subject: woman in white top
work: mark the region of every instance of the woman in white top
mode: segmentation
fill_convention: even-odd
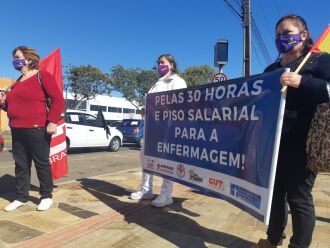
[[[177,73],[177,67],[176,62],[173,56],[169,54],[162,54],[157,60],[157,68],[160,75],[161,76],[158,81],[151,88],[148,93],[152,93],[168,91],[187,87],[186,83]],[[138,191],[131,194],[130,198],[135,200],[144,199],[153,199],[153,175],[143,172],[142,173],[142,180],[140,189]],[[169,180],[164,178],[160,194],[157,198],[152,201],[152,205],[158,207],[162,207],[173,203],[172,196],[173,182]],[[143,147],[141,151],[141,157],[144,153]],[[143,161],[141,158],[141,163]]]

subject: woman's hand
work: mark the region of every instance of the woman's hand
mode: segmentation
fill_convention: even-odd
[[[57,124],[53,123],[48,123],[46,130],[48,134],[56,134],[57,128]]]
[[[3,92],[0,92],[0,105],[1,105],[5,104],[6,96],[7,95]]]
[[[294,72],[286,72],[281,75],[280,80],[283,86],[293,87],[295,88],[299,88],[302,76]]]

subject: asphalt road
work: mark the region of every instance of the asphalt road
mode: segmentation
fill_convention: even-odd
[[[117,152],[109,152],[105,149],[82,149],[69,152],[68,157],[69,172],[67,176],[55,181],[55,184],[66,182],[72,180],[106,174],[108,173],[135,168],[140,166],[139,157],[140,149],[133,145],[125,145]],[[6,193],[14,191],[14,163],[10,148],[6,148],[0,155],[0,195]],[[31,180],[31,186],[39,186],[39,185],[34,166],[33,165]]]

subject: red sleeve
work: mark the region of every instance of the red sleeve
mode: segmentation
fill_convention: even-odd
[[[63,110],[64,106],[64,101],[63,94],[59,89],[57,85],[57,83],[55,79],[51,74],[46,71],[42,71],[40,72],[41,76],[41,80],[45,91],[47,95],[47,96],[51,98],[51,104],[47,118],[47,121],[53,123],[57,123]]]

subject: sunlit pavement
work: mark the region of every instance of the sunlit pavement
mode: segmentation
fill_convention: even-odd
[[[11,193],[0,196],[0,247],[116,247],[165,247],[235,247],[240,248],[249,247],[260,238],[264,238],[266,226],[248,214],[222,200],[206,196],[179,184],[175,184],[174,191],[174,204],[164,208],[156,208],[151,206],[149,201],[145,200],[139,202],[131,200],[127,196],[139,186],[141,174],[140,168],[136,168],[95,177],[86,178],[57,185],[54,194],[55,203],[52,208],[44,212],[36,212],[36,206],[39,196],[36,188],[31,189],[31,197],[28,204],[12,212],[1,211],[15,196]],[[317,218],[315,230],[311,247],[325,248],[330,247],[329,237],[330,231],[330,174],[319,174],[313,193]],[[283,247],[287,247],[288,242],[291,232],[291,220],[286,231],[287,237]],[[155,193],[159,192],[161,179],[155,176]]]

